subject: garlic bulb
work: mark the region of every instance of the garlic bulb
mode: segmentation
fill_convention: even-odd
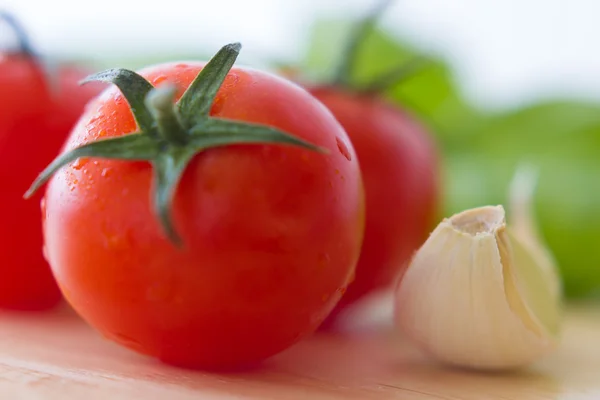
[[[529,208],[534,178],[530,170],[520,169],[513,182],[510,198],[512,215],[515,219],[513,228],[507,226],[505,212],[502,206],[487,206],[466,210],[442,221],[414,256],[407,270],[395,289],[394,297],[396,326],[421,349],[442,362],[463,367],[483,369],[502,369],[519,367],[529,364],[553,349],[557,345],[561,314],[561,288],[557,270],[551,255],[541,242],[535,231]]]

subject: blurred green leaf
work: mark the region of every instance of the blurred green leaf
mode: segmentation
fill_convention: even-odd
[[[583,155],[596,156],[600,147],[600,136],[597,129],[600,124],[600,105],[581,102],[566,102],[549,102],[539,103],[510,112],[490,116],[479,128],[477,135],[470,137],[469,142],[463,144],[482,149],[493,149],[496,153],[514,154],[516,147],[520,153],[544,154],[548,155],[557,154],[564,156],[568,154],[578,157]]]

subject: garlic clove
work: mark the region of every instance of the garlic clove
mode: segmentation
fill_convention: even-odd
[[[506,369],[527,365],[555,348],[559,332],[561,299],[558,274],[552,259],[537,237],[532,236],[532,231],[524,225],[514,224],[518,229],[509,229],[506,224],[504,208],[500,205],[474,208],[442,220],[423,245],[415,254],[407,270],[395,289],[395,322],[397,327],[422,350],[444,363],[458,366],[482,369]],[[513,203],[517,216],[521,211],[528,219],[526,206],[529,199],[525,198],[522,203]]]
[[[557,272],[556,266],[556,262],[548,249],[543,244],[533,218],[532,205],[532,200],[534,188],[537,182],[537,172],[531,165],[521,165],[518,169],[510,185],[509,198],[509,209],[511,216],[511,228],[509,232],[514,237],[512,241],[518,241],[520,245],[517,250],[521,249],[528,252],[536,259],[539,266],[541,275],[539,278],[545,281],[545,285],[537,285],[535,286],[547,288],[557,306],[555,310],[558,315],[561,310],[560,304],[562,295],[562,283]]]

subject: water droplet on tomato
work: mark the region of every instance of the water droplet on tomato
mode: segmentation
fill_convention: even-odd
[[[342,296],[346,293],[347,289],[346,287],[341,287],[337,289],[337,292]]]
[[[79,170],[85,166],[89,161],[89,159],[85,157],[80,157],[73,162],[72,167],[77,170]]]
[[[66,177],[66,182],[69,188],[69,191],[73,192],[76,188],[77,183],[78,185],[78,180],[75,176],[75,173],[71,170],[73,169],[66,169],[65,172]]]
[[[343,156],[348,160],[351,161],[352,158],[351,157],[349,150],[347,146],[340,137],[336,137],[336,140],[338,149]]]
[[[89,134],[93,137],[97,134],[96,131],[98,126],[102,125],[104,121],[104,116],[105,115],[102,114],[92,117],[86,126],[86,129],[88,133]]]
[[[100,229],[100,230],[104,239],[104,244],[106,248],[112,251],[119,251],[121,250],[126,251],[130,248],[132,240],[132,234],[130,230],[126,230],[122,232],[114,230],[108,227],[106,223],[102,223]]]
[[[156,85],[157,85],[165,81],[168,78],[164,75],[160,75],[155,78],[154,79],[153,84]]]
[[[102,177],[106,177],[110,175],[112,173],[112,169],[108,167],[102,170],[101,175]]]

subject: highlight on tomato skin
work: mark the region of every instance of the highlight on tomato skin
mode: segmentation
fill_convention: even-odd
[[[233,66],[240,44],[224,46],[209,62],[175,62],[150,66],[137,72],[120,69],[108,70],[89,79],[113,83],[81,117],[62,151],[39,176],[27,196],[46,181],[44,235],[50,266],[69,302],[82,318],[106,337],[130,349],[178,366],[214,370],[230,369],[252,365],[281,352],[316,330],[335,306],[353,278],[364,234],[365,204],[362,177],[353,145],[332,113],[304,89],[285,79],[259,70]]]
[[[2,183],[2,205],[5,210],[0,227],[0,251],[3,255],[3,261],[0,265],[0,308],[22,310],[45,310],[56,306],[61,300],[61,295],[42,251],[43,243],[40,204],[42,192],[30,201],[24,201],[21,195],[49,159],[59,152],[70,131],[80,116],[89,100],[98,94],[102,88],[96,84],[83,88],[77,82],[91,72],[82,66],[76,65],[58,64],[54,70],[48,71],[39,56],[35,54],[23,29],[12,15],[0,12],[0,24],[4,23],[15,30],[18,41],[16,50],[0,49],[0,94],[2,112],[0,112],[0,179]]]

